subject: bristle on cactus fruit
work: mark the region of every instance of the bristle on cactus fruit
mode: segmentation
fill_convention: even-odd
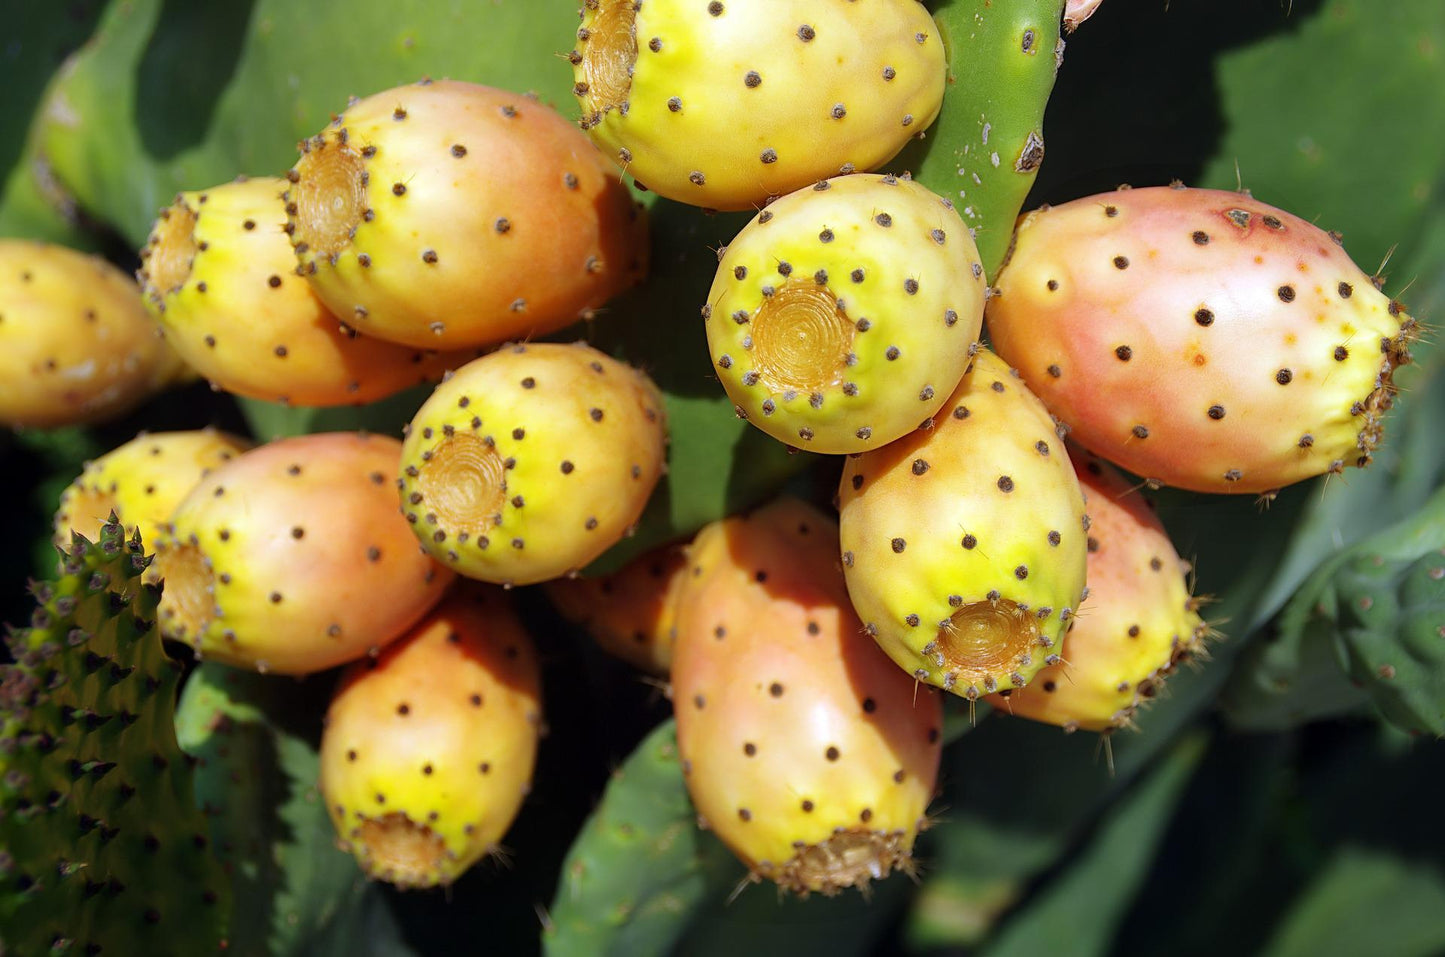
[[[692,569],[679,596],[672,683],[678,742],[687,785],[701,819],[748,865],[754,879],[770,879],[789,892],[834,894],[847,887],[864,887],[896,870],[912,872],[911,850],[935,786],[941,753],[942,697],[891,666],[863,631],[849,601],[836,561],[837,526],[832,519],[796,499],[781,499],[752,513],[706,526],[688,549]]]
[[[1198,613],[1200,601],[1193,596],[1187,580],[1189,566],[1179,557],[1142,490],[1100,459],[1085,453],[1073,453],[1076,471],[1087,500],[1090,519],[1087,566],[1088,594],[1068,626],[1061,645],[1062,661],[1044,668],[1025,689],[999,692],[991,701],[999,710],[1073,730],[1110,731],[1131,725],[1135,712],[1156,694],[1178,663],[1203,653],[1205,639],[1213,633]]]
[[[646,187],[673,200],[714,209],[744,210],[828,176],[878,168],[933,122],[941,107],[947,70],[943,43],[928,10],[916,0],[886,0],[841,4],[825,0],[730,0],[710,3],[675,0],[585,0],[571,58],[583,124],[599,147]]]
[[[464,576],[500,584],[532,584],[581,569],[633,528],[663,471],[667,434],[662,394],[645,374],[581,342],[514,344],[475,360],[449,376],[423,405],[407,427],[399,483],[403,512],[417,538],[433,556]]]
[[[390,437],[352,433],[322,433],[279,440],[249,451],[211,472],[178,506],[158,547],[166,577],[160,620],[166,636],[193,646],[200,655],[237,666],[284,674],[307,674],[375,653],[406,630],[439,599],[452,574],[418,549],[409,527],[397,512],[393,481],[402,446]]]
[[[975,243],[951,203],[904,176],[855,174],[820,182],[782,198],[758,214],[726,248],[703,311],[710,350],[717,375],[742,416],[767,433],[795,447],[826,453],[851,453],[879,447],[900,437],[937,412],[963,375],[980,331],[987,285]]]
[[[1076,475],[1047,411],[1008,367],[990,351],[980,350],[968,372],[933,422],[888,446],[847,459],[839,490],[842,561],[851,599],[866,629],[897,664],[916,679],[973,700],[1000,689],[1024,687],[1040,669],[1059,660],[1059,641],[1084,596],[1088,518]]]
[[[441,353],[360,336],[325,308],[304,279],[295,276],[295,258],[284,232],[286,214],[281,195],[288,183],[275,177],[240,180],[202,191],[181,193],[158,219],[140,256],[146,306],[165,329],[167,338],[188,363],[216,387],[240,395],[297,406],[328,406],[374,402],[409,386],[435,379],[473,357],[475,352]]]
[[[345,672],[328,711],[320,751],[322,791],[343,848],[354,854],[365,873],[407,889],[449,884],[489,852],[495,852],[530,789],[542,720],[539,664],[530,640],[501,590],[464,581],[403,638],[387,648],[377,660],[357,663]]]
[[[999,276],[986,313],[990,340],[1070,430],[1070,439],[1149,481],[1204,492],[1267,493],[1312,476],[1367,464],[1383,433],[1383,415],[1395,399],[1394,369],[1407,361],[1418,324],[1351,261],[1335,237],[1304,220],[1240,193],[1177,187],[1118,190],[1035,211],[1021,218],[1010,257]]]
[[[304,274],[321,299],[339,318],[362,333],[421,348],[458,349],[544,334],[590,316],[599,305],[644,277],[647,253],[646,220],[610,165],[574,126],[536,99],[489,87],[444,79],[395,88],[352,103],[327,129],[304,143],[286,194],[287,229]]]
[[[138,286],[128,277],[103,259],[53,244],[0,238],[0,383],[0,426],[45,428],[92,423],[119,416],[154,394],[190,375],[144,307]]]

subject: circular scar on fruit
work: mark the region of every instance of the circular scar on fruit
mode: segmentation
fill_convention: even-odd
[[[504,505],[506,496],[505,464],[493,445],[474,435],[458,432],[448,438],[434,450],[422,466],[417,481],[428,510],[436,515],[441,527],[475,535],[484,532],[495,525]]]
[[[356,227],[361,223],[366,210],[364,161],[359,153],[346,144],[334,141],[313,146],[302,155],[295,168],[298,178],[290,188],[291,201],[297,206],[293,244],[299,248],[304,244],[321,256],[338,253],[348,245]]]
[[[215,578],[211,567],[200,547],[189,544],[165,549],[157,556],[163,562],[164,588],[159,612],[165,623],[167,633],[181,640],[199,643],[215,612]]]
[[[179,202],[162,212],[155,234],[147,265],[148,291],[163,296],[179,290],[189,277],[198,247],[193,233],[198,217],[189,206]]]
[[[839,385],[843,381],[852,347],[855,327],[830,290],[815,283],[790,281],[765,300],[752,319],[753,356],[760,383],[770,392],[779,393],[791,390],[810,393],[821,392]]]
[[[587,98],[592,109],[603,111],[622,107],[629,98],[633,66],[637,58],[635,15],[637,4],[632,0],[602,0],[584,44],[583,67],[587,85]]]
[[[956,611],[940,628],[931,648],[925,648],[925,653],[958,684],[969,686],[970,698],[978,695],[975,685],[992,683],[992,676],[1000,672],[1007,674],[1038,640],[1039,629],[1033,616],[1008,599],[971,603]]]

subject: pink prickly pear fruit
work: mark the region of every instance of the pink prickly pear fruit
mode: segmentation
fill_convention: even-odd
[[[394,88],[352,103],[327,129],[304,143],[286,194],[287,228],[303,273],[323,302],[346,323],[362,333],[420,348],[458,349],[541,335],[573,323],[644,277],[647,253],[646,219],[610,165],[575,126],[535,99],[476,84],[443,80]]]
[[[1088,593],[1064,636],[1061,653],[1063,660],[1042,670],[1027,688],[1000,692],[992,702],[1015,715],[1060,726],[1069,731],[1080,729],[1107,732],[1130,725],[1136,711],[1155,695],[1179,662],[1203,653],[1205,639],[1213,633],[1198,613],[1199,601],[1192,595],[1187,579],[1190,567],[1179,557],[1149,502],[1137,487],[1097,457],[1075,452],[1073,456],[1081,484],[1087,496],[1091,525],[1088,535]]]
[[[911,850],[934,792],[941,754],[942,697],[892,666],[859,627],[836,563],[837,527],[833,520],[801,501],[783,498],[746,516],[730,518],[703,528],[688,550],[691,571],[678,598],[672,684],[679,748],[688,788],[702,821],[749,867],[754,879],[771,879],[787,892],[833,894],[849,886],[862,888],[896,870],[913,871]]]
[[[474,360],[448,377],[421,407],[408,426],[398,483],[406,521],[429,554],[466,577],[508,585],[533,584],[579,570],[632,530],[664,469],[667,433],[662,394],[645,374],[581,342],[514,344]]]
[[[45,428],[92,423],[120,416],[159,391],[188,377],[189,372],[144,308],[138,287],[128,276],[98,256],[84,254],[61,246],[28,240],[0,239],[0,383],[0,426]]]
[[[321,433],[279,440],[246,452],[210,472],[178,505],[158,546],[166,581],[159,612],[163,635],[193,646],[198,654],[236,666],[284,674],[308,674],[379,652],[436,603],[453,575],[418,549],[409,526],[397,512],[393,480],[400,456],[400,443],[387,437],[354,433]]]
[[[439,605],[374,660],[353,663],[343,674],[328,711],[320,745],[320,786],[342,848],[351,852],[367,875],[407,889],[449,884],[490,852],[495,853],[530,790],[542,724],[540,668],[532,643],[501,589],[460,582]]]
[[[916,679],[973,700],[998,690],[1024,687],[1040,669],[1059,660],[1059,643],[1084,595],[1088,517],[1076,475],[1047,410],[1004,362],[987,350],[979,350],[970,369],[933,421],[891,445],[847,459],[839,490],[842,561],[850,597],[866,629],[895,663]]]
[[[474,356],[475,352],[439,353],[361,336],[341,323],[318,299],[307,282],[295,275],[295,258],[284,232],[286,214],[281,195],[287,183],[272,177],[237,181],[203,191],[181,193],[171,207],[162,211],[140,256],[146,306],[166,331],[167,339],[193,368],[219,388],[232,393],[297,406],[330,406],[374,402],[412,385],[436,379]]]
[[[148,553],[164,535],[166,524],[180,502],[206,475],[251,447],[247,440],[210,428],[200,430],[142,434],[85,465],[81,474],[62,492],[53,522],[55,545],[68,549],[73,531],[95,541],[112,512],[123,526],[128,538],[138,530]],[[144,574],[148,582],[162,578],[162,563],[153,561]]]
[[[689,573],[685,546],[675,543],[642,555],[612,574],[593,578],[560,578],[544,583],[544,589],[560,615],[585,629],[606,652],[644,671],[663,676],[669,673],[675,636],[675,603]]]
[[[1013,247],[986,312],[991,343],[1070,429],[1070,439],[1149,481],[1204,492],[1265,493],[1320,474],[1367,464],[1383,433],[1383,415],[1395,399],[1394,369],[1409,360],[1408,346],[1418,333],[1416,323],[1350,260],[1335,237],[1304,220],[1240,193],[1175,187],[1118,190],[1035,211],[1021,218]]]
[[[741,417],[791,446],[824,453],[851,453],[876,448],[901,437],[937,411],[963,375],[980,330],[987,284],[974,240],[950,202],[904,176],[856,174],[823,181],[782,198],[758,214],[725,249],[703,313],[715,371]]]

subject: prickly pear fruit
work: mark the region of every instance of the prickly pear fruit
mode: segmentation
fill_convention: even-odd
[[[353,853],[366,873],[405,888],[449,884],[499,844],[530,789],[541,724],[540,669],[531,641],[501,590],[463,582],[401,639],[385,649],[377,660],[355,663],[344,673],[327,715],[320,751],[321,788],[343,847]]]
[[[65,549],[75,531],[93,540],[113,512],[128,534],[139,530],[145,549],[153,551],[158,540],[163,537],[163,528],[182,499],[212,470],[251,447],[248,441],[215,429],[150,434],[144,433],[84,466],[83,472],[62,493],[54,520],[54,542],[58,548]],[[158,563],[154,563],[145,571],[145,581],[158,581],[161,575]]]
[[[1084,596],[1087,518],[1076,475],[1047,411],[1010,368],[991,352],[982,350],[933,423],[886,447],[847,460],[839,490],[842,561],[851,599],[866,629],[899,666],[921,681],[973,700],[1000,689],[1024,687],[1040,669],[1059,660],[1059,641]]]
[[[756,216],[726,248],[703,311],[711,354],[719,379],[742,415],[774,438],[810,451],[845,454],[875,448],[899,438],[937,411],[961,378],[980,330],[987,286],[975,243],[950,202],[904,176],[856,174],[823,181],[778,200]]]
[[[90,423],[119,416],[155,393],[187,376],[188,372],[144,307],[138,287],[128,276],[101,258],[47,243],[0,238],[0,383],[0,426],[45,428]]]
[[[202,191],[181,193],[159,217],[142,252],[141,274],[147,307],[165,329],[168,340],[193,367],[217,387],[236,394],[298,406],[362,405],[439,376],[473,357],[474,352],[438,353],[357,335],[323,306],[306,281],[295,276],[295,257],[283,231],[287,216],[281,196],[287,185],[283,179],[261,178],[237,181]]]
[[[438,600],[453,575],[420,552],[406,522],[398,515],[392,481],[400,455],[400,443],[388,437],[350,433],[323,433],[284,439],[253,449],[214,470],[180,502],[158,547],[166,576],[160,621],[167,637],[193,645],[197,653],[233,665],[286,674],[304,674],[336,666],[380,649],[398,636]]]
[[[733,0],[705,3],[670,0],[586,0],[572,60],[583,125],[601,149],[648,188],[676,201],[718,209],[747,209],[826,177],[879,167],[934,121],[941,107],[947,69],[943,43],[928,10],[915,0],[839,4],[817,0]]]
[[[1407,361],[1417,325],[1352,262],[1334,237],[1309,222],[1240,193],[1176,187],[1118,190],[1035,211],[1021,218],[1010,258],[998,277],[987,315],[990,339],[1000,356],[1014,365],[1080,444],[1148,480],[1202,492],[1268,492],[1309,477],[1369,463],[1397,389],[1391,378],[1395,367]]]
[[[750,868],[755,879],[769,878],[790,892],[832,894],[847,886],[863,887],[895,870],[912,871],[911,849],[934,791],[941,753],[942,698],[890,665],[861,628],[836,565],[837,527],[833,520],[798,500],[781,499],[744,517],[730,518],[703,528],[689,549],[692,571],[678,600],[672,682],[678,741],[690,792],[701,818]]]
[[[1210,630],[1198,613],[1199,601],[1192,596],[1186,577],[1188,566],[1180,559],[1150,503],[1132,483],[1093,455],[1075,453],[1072,458],[1087,501],[1089,518],[1087,576],[1089,592],[1064,634],[1061,652],[1063,660],[1042,670],[1027,688],[1000,692],[992,703],[1013,714],[1075,730],[1108,731],[1129,725],[1136,710],[1154,695],[1179,661],[1200,653]]]
[[[1102,3],[1102,0],[1066,0],[1063,23],[1065,31],[1072,32],[1093,15]]]
[[[644,374],[580,342],[515,344],[472,361],[445,380],[419,410],[407,429],[399,484],[405,517],[428,552],[463,576],[503,584],[532,584],[580,569],[621,538],[638,519],[664,467],[666,419],[660,391]]]
[[[684,545],[672,544],[641,556],[612,574],[594,578],[560,578],[546,583],[543,588],[560,615],[585,628],[604,650],[639,669],[664,676],[670,669],[675,632],[675,602],[689,569]]]
[[[426,81],[381,92],[351,104],[326,130],[304,143],[302,157],[288,174],[287,227],[303,273],[322,300],[341,319],[364,334],[423,348],[458,349],[551,332],[577,320],[643,277],[647,252],[645,219],[612,168],[579,131],[548,106],[515,93],[458,81]]]

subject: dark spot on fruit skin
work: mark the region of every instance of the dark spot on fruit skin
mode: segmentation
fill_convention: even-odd
[[[1116,269],[1122,270],[1127,269],[1129,265],[1129,261],[1127,257],[1120,255],[1114,257],[1112,261]]]
[[[1277,291],[1278,298],[1283,302],[1288,303],[1294,301],[1296,294],[1294,288],[1288,285],[1282,285]]]
[[[891,547],[894,553],[902,553],[906,548],[906,541],[902,538],[895,537],[891,541]]]
[[[1225,416],[1225,409],[1220,405],[1215,404],[1208,408],[1207,412],[1210,418],[1216,420],[1222,420]]]
[[[1343,346],[1339,346],[1334,349],[1333,356],[1336,361],[1343,361],[1348,358],[1349,353],[1347,348]]]
[[[1337,291],[1340,297],[1347,299],[1351,297],[1353,292],[1353,287],[1347,282],[1341,282],[1338,284]]]
[[[1194,319],[1197,324],[1204,327],[1210,326],[1214,321],[1214,315],[1212,311],[1206,308],[1199,308],[1194,315]]]
[[[814,28],[807,24],[803,24],[798,28],[797,33],[798,38],[804,42],[808,42],[815,38],[815,32]]]
[[[1132,350],[1130,346],[1126,345],[1121,345],[1114,350],[1116,357],[1121,361],[1129,361],[1132,357]]]
[[[1008,493],[1014,491],[1014,482],[1010,476],[1004,475],[997,480],[997,487],[1003,492]]]
[[[1195,244],[1202,246],[1209,244],[1210,238],[1205,231],[1195,231],[1192,235],[1192,239]]]
[[[776,698],[781,697],[784,692],[783,684],[775,682],[770,685],[769,692],[772,697]]]
[[[1276,373],[1275,378],[1276,382],[1281,385],[1287,385],[1292,381],[1293,375],[1292,371],[1286,368],[1282,368]]]

